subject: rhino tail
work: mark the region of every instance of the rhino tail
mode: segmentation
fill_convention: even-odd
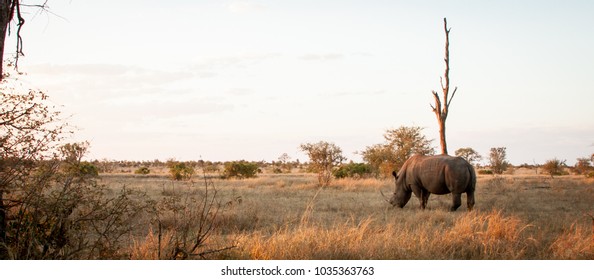
[[[470,179],[469,186],[467,186],[467,192],[466,190],[467,199],[468,211],[472,211],[474,207],[475,203],[474,193],[476,188],[476,184],[477,178],[474,168],[469,163],[468,168],[470,175]]]
[[[470,176],[470,179],[469,186],[466,187],[473,192],[475,191],[476,187],[477,177],[474,168],[469,163],[468,168]]]

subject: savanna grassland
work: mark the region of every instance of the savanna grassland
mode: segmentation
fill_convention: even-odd
[[[198,176],[191,181],[173,181],[161,175],[102,175],[99,183],[115,188],[123,187],[144,192],[159,205],[169,205],[167,209],[178,209],[161,215],[157,223],[154,218],[139,219],[141,226],[130,238],[127,255],[133,259],[156,259],[178,254],[175,248],[182,242],[191,242],[192,238],[202,238],[197,251],[204,252],[199,257],[214,259],[488,259],[594,259],[594,220],[590,215],[594,214],[594,180],[578,176],[510,175],[496,176],[487,175],[478,177],[475,210],[467,213],[464,195],[462,207],[455,212],[448,212],[451,196],[430,196],[427,211],[418,210],[419,202],[415,197],[402,209],[391,207],[383,198],[380,191],[391,195],[394,184],[392,179],[348,179],[334,180],[328,188],[318,188],[315,174],[301,173],[286,174],[260,174],[258,178],[240,180],[202,179]],[[197,236],[187,221],[206,211],[212,219],[206,234]],[[199,201],[214,201],[205,204]]]

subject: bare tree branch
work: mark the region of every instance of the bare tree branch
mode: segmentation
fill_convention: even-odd
[[[447,21],[444,17],[444,29],[446,37],[445,48],[445,54],[444,61],[446,66],[443,77],[440,77],[440,84],[442,89],[443,95],[443,103],[440,97],[436,91],[432,91],[435,101],[435,105],[431,105],[432,110],[435,114],[438,121],[440,134],[441,154],[448,154],[445,133],[446,132],[445,125],[446,120],[449,113],[449,107],[454,96],[457,90],[457,86],[453,91],[451,96],[449,96],[449,86],[450,88],[449,73],[450,70],[449,65],[449,33],[451,29],[447,27]]]
[[[450,105],[450,104],[455,95],[456,91],[457,91],[457,87],[455,87],[449,100],[446,105],[447,108],[448,106],[448,110]]]
[[[46,0],[39,4],[28,4],[24,3],[20,0],[4,0],[0,2],[0,82],[4,77],[4,72],[2,71],[5,51],[5,39],[7,35],[10,35],[11,31],[11,22],[15,19],[16,31],[16,49],[14,57],[14,63],[10,63],[18,73],[18,63],[20,56],[24,56],[23,47],[23,39],[21,35],[22,28],[25,23],[22,8],[32,8],[51,13],[47,4],[49,0]]]

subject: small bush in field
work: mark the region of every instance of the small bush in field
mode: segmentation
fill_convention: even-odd
[[[346,159],[342,154],[342,149],[333,143],[322,141],[315,143],[306,143],[300,145],[300,149],[307,154],[310,160],[309,167],[313,170],[318,173],[318,182],[320,186],[328,186],[331,180],[333,174],[332,173],[335,167],[342,163]]]
[[[149,168],[144,166],[145,167],[141,167],[134,171],[135,174],[145,175],[150,174],[150,170]]]
[[[97,177],[98,175],[98,168],[94,165],[92,163],[86,162],[81,162],[77,167],[77,171],[80,176]]]
[[[574,169],[575,173],[579,175],[582,174],[586,175],[586,177],[589,172],[592,172],[591,158],[578,158]]]
[[[241,161],[226,162],[224,165],[224,178],[230,178],[234,177],[242,179],[245,178],[255,178],[260,170],[258,165],[255,163],[251,163],[243,160]]]
[[[565,165],[566,167],[565,160],[560,160],[555,158],[555,159],[550,160],[546,161],[546,162],[542,167],[545,172],[552,176],[556,176],[567,175],[567,171],[566,173],[564,170]]]
[[[97,167],[93,164],[89,162],[82,160],[84,153],[88,150],[89,146],[89,142],[84,142],[80,143],[69,143],[64,145],[59,148],[60,153],[67,155],[64,160],[64,165],[63,170],[64,172],[74,176],[85,177],[97,177],[99,172]]]
[[[493,173],[498,174],[503,174],[508,168],[511,164],[506,160],[506,147],[498,147],[496,148],[491,148],[489,158],[490,166]]]
[[[478,174],[481,175],[492,175],[494,174],[492,170],[486,169],[480,169],[482,170],[478,170]]]
[[[194,173],[194,168],[186,163],[182,162],[169,161],[168,164],[170,172],[170,174],[173,180],[189,180],[192,176]]]
[[[342,165],[338,169],[334,170],[333,174],[335,178],[339,179],[340,178],[362,178],[371,176],[373,172],[372,168],[369,164],[361,163],[356,163],[350,162],[352,163]]]
[[[283,170],[279,168],[274,167],[276,168],[273,169],[273,173],[276,174],[282,174],[283,172]]]

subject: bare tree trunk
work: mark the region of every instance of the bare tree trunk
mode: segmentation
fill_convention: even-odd
[[[5,40],[9,24],[11,20],[12,16],[12,0],[0,0],[0,82],[3,78],[3,61],[5,45]]]
[[[443,104],[439,96],[436,91],[432,91],[435,101],[435,105],[430,105],[436,115],[439,126],[441,153],[447,155],[448,153],[447,149],[446,136],[446,128],[445,124],[449,111],[449,107],[452,100],[456,92],[457,86],[453,91],[451,96],[449,96],[449,35],[450,29],[447,28],[447,21],[444,17],[444,28],[446,37],[445,50],[445,56],[444,60],[446,65],[444,76],[439,79],[441,84],[443,95]]]
[[[10,24],[10,8],[12,0],[0,0],[0,82],[4,79],[3,70],[4,44],[9,22]],[[0,183],[0,260],[8,259],[8,254],[6,242],[6,230],[7,226],[6,215],[6,207],[4,203],[4,185]],[[0,159],[1,162],[4,159]]]
[[[1,82],[4,76],[3,67],[6,35],[12,20],[16,17],[16,50],[14,61],[14,67],[18,70],[18,61],[20,56],[24,55],[22,51],[22,38],[20,33],[22,27],[25,23],[25,19],[22,17],[21,6],[34,7],[44,10],[47,9],[47,0],[39,4],[21,4],[19,0],[0,0],[0,80]]]
[[[440,120],[438,116],[439,127],[440,141],[441,150],[441,154],[446,155],[448,154],[447,146],[446,137],[445,138],[446,133],[445,118],[442,119],[444,120]]]
[[[5,45],[5,40],[9,24],[12,18],[13,4],[13,0],[0,0],[0,82],[4,79],[3,65],[3,61]],[[7,223],[6,217],[7,211],[7,207],[4,202],[4,196],[5,188],[4,184],[0,184],[0,260],[8,259],[9,255],[8,255],[6,235]]]
[[[6,208],[4,204],[3,195],[4,195],[4,191],[0,189],[0,260],[5,260],[9,258],[8,253],[6,239],[6,227],[7,223],[6,218]]]

